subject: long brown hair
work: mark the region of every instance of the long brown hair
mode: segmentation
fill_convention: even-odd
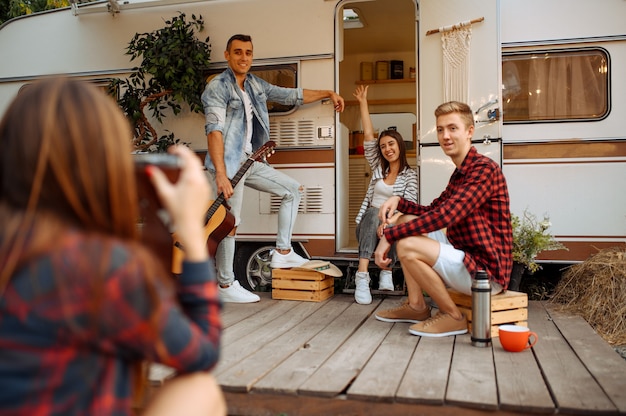
[[[29,213],[45,211],[83,229],[128,238],[135,238],[137,234],[136,220],[138,214],[136,186],[133,180],[133,167],[130,152],[130,129],[122,113],[112,100],[92,85],[57,77],[27,86],[16,98],[7,111],[0,125],[0,138],[3,150],[0,156],[0,200],[17,210]]]
[[[126,242],[145,275],[155,317],[158,304],[154,279],[167,276],[163,267],[138,241],[138,202],[131,148],[131,131],[128,123],[113,99],[93,85],[84,82],[62,78],[51,78],[29,85],[19,93],[7,110],[0,124],[0,203],[0,295],[1,298],[14,272],[36,255],[53,250],[66,231],[71,229],[96,238]],[[93,275],[85,278],[92,279],[93,319],[97,320],[104,287],[103,282],[110,256],[110,245],[105,244],[100,263],[93,265]],[[56,272],[55,278],[61,291],[69,284]],[[135,363],[135,387],[142,380],[138,377],[141,363]]]
[[[386,177],[389,172],[390,166],[389,162],[382,153],[380,146],[380,140],[384,137],[392,137],[397,143],[399,150],[399,159],[400,165],[398,173],[402,172],[406,168],[410,167],[407,159],[406,152],[406,146],[404,140],[402,136],[395,128],[390,128],[380,133],[377,142],[377,150],[380,162],[383,175]]]

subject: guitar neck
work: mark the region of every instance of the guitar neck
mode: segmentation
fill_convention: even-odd
[[[242,177],[249,168],[254,161],[253,159],[248,158],[240,168],[231,181],[231,184],[234,189],[239,182]]]
[[[255,160],[248,158],[240,168],[231,181],[231,185],[234,189],[245,173],[254,161]],[[207,212],[205,216],[205,223],[208,223],[209,219],[213,216],[219,207],[226,200],[222,192],[218,197],[213,203]]]

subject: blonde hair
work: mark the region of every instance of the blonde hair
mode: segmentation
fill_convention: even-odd
[[[442,104],[437,107],[434,114],[437,119],[440,116],[455,113],[459,114],[465,124],[467,128],[475,125],[474,120],[473,113],[470,107],[466,104],[461,102],[455,101],[451,101]]]

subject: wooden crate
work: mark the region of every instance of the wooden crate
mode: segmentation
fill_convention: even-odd
[[[491,333],[492,337],[498,337],[498,326],[504,324],[513,324],[527,326],[528,310],[527,312],[528,300],[528,296],[526,293],[511,291],[507,291],[491,297],[491,324],[492,322]],[[450,296],[460,310],[467,316],[469,329],[471,331],[472,312],[471,305],[471,296],[463,294],[452,289],[448,289]]]
[[[274,269],[272,272],[272,299],[294,300],[319,302],[334,296],[334,278],[316,271],[291,270],[287,269]]]

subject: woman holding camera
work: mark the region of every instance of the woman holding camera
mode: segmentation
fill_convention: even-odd
[[[221,331],[220,306],[213,266],[207,254],[203,232],[204,205],[195,202],[208,200],[210,189],[198,158],[188,148],[176,147],[171,151],[183,161],[178,181],[173,185],[155,165],[145,169],[175,226],[186,256],[181,277],[176,282],[157,256],[139,241],[137,222],[139,212],[129,125],[114,101],[93,85],[60,78],[33,83],[17,95],[0,123],[0,247],[0,415],[131,415],[133,406],[140,406],[141,388],[146,379],[146,362],[160,362],[177,370],[180,375],[165,384],[143,414],[226,414],[224,399],[210,372],[218,360]]]

